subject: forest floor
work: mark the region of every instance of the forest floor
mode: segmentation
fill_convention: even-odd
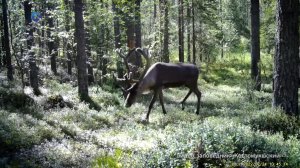
[[[186,109],[182,110],[179,102],[188,92],[187,88],[168,89],[164,90],[164,97],[167,114],[163,115],[160,105],[156,102],[150,116],[149,124],[142,124],[141,119],[145,115],[152,94],[143,94],[132,107],[128,108],[123,107],[124,100],[120,90],[108,85],[101,87],[91,85],[89,92],[92,99],[101,109],[96,111],[86,103],[78,101],[77,88],[69,84],[61,84],[54,80],[45,79],[41,88],[42,96],[34,96],[30,88],[26,87],[23,94],[18,82],[7,84],[2,79],[0,90],[0,166],[25,167],[194,167],[198,166],[215,167],[233,167],[241,165],[245,167],[300,167],[300,124],[295,118],[285,115],[281,110],[272,108],[272,90],[269,78],[270,72],[263,74],[266,78],[261,92],[254,91],[252,82],[248,78],[248,73],[244,70],[250,66],[238,63],[234,66],[235,61],[231,61],[212,64],[207,66],[203,65],[199,85],[202,94],[200,115],[195,115],[196,105],[196,96],[192,94],[187,101]],[[207,154],[204,159],[202,154]]]

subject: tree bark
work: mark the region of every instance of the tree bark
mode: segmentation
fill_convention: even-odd
[[[86,45],[85,49],[86,47],[86,53],[88,61],[87,65],[88,75],[88,83],[89,85],[93,84],[95,80],[94,81],[94,76],[92,62],[91,48],[90,39],[90,34],[89,30],[90,22],[91,21],[87,20],[85,22],[85,33]],[[85,7],[85,11],[84,14],[87,19],[89,14],[88,11],[88,7],[86,3]]]
[[[135,0],[135,35],[136,43],[136,47],[141,47],[142,45],[141,30],[141,17],[140,10],[141,0]]]
[[[69,75],[72,75],[72,50],[71,41],[68,39],[66,39],[66,43],[67,43],[66,47],[67,63],[67,71]],[[71,18],[69,12],[70,8],[70,4],[69,0],[64,0],[64,4],[66,9],[65,12],[65,29],[68,34],[70,33],[70,22]]]
[[[260,19],[259,4],[259,0],[251,0],[251,76],[255,83],[254,89],[259,91],[261,88],[261,82],[260,71],[258,66],[260,59],[260,38],[259,40],[260,32],[259,33],[260,25]]]
[[[192,0],[192,49],[193,53],[192,51],[193,55],[192,54],[193,62],[192,60],[193,64],[196,64],[196,41],[195,26],[195,14],[194,10],[195,6],[194,8],[195,3],[194,5],[194,0]]]
[[[168,1],[166,0],[162,0],[162,5],[164,9],[164,28],[163,32],[164,36],[163,43],[163,62],[167,62],[168,64],[169,60],[169,10]]]
[[[104,40],[103,44],[104,48],[104,54],[102,60],[103,58],[102,71],[102,75],[104,75],[104,83],[106,80],[107,69],[108,61],[108,50],[110,46],[109,40],[110,36],[110,30],[108,25],[107,25],[105,26],[104,27],[104,36],[103,34]],[[105,7],[107,11],[109,11],[109,7],[107,3],[105,3],[104,7]]]
[[[2,43],[1,50],[4,51],[5,51],[5,41],[4,43],[5,39],[4,34],[4,29],[3,24],[4,26],[3,18],[3,14],[2,12],[1,27],[2,32],[1,35],[1,45]],[[2,56],[1,59],[1,64],[5,66],[6,64],[5,53],[4,53],[0,56]]]
[[[120,23],[120,17],[119,19],[120,12],[118,7],[116,5],[114,0],[112,4],[112,9],[114,13],[114,19],[113,17],[114,25],[114,41],[115,47],[116,49],[121,47],[121,38]]]
[[[133,2],[132,4],[130,0],[129,2],[126,2],[126,5],[129,9],[125,14],[126,33],[127,37],[127,45],[129,49],[132,49],[136,47],[135,44],[136,44],[135,41],[135,26],[134,17],[132,17],[133,12],[134,13]]]
[[[121,38],[120,23],[120,19],[119,17],[120,13],[119,9],[116,5],[115,1],[113,0],[112,3],[112,9],[114,13],[113,21],[114,25],[114,41],[115,49],[121,48]],[[122,78],[123,76],[122,62],[118,60],[117,63],[117,74],[118,78]]]
[[[126,2],[126,5],[129,9],[125,15],[126,32],[127,36],[127,45],[129,49],[130,50],[136,47],[135,30],[135,17],[132,17],[132,15],[136,16],[137,15],[134,10],[136,8],[132,7],[134,6],[134,2],[133,0],[131,1]],[[128,62],[129,62],[138,67],[142,67],[142,60],[140,54],[138,54],[135,52],[133,52],[129,57]]]
[[[298,18],[299,14],[299,0],[277,0],[277,5],[276,18],[277,22],[276,45],[276,51],[274,61],[274,74],[273,78],[274,82],[274,89],[273,106],[280,107],[289,115],[299,115],[298,106],[298,90],[299,74],[298,70],[299,60],[299,22]]]
[[[2,0],[3,18],[4,36],[4,45],[3,43],[1,44],[5,46],[5,52],[6,56],[5,59],[7,70],[7,76],[8,80],[12,81],[13,79],[13,71],[11,59],[10,46],[9,35],[8,24],[7,7],[7,2],[6,0]]]
[[[221,27],[221,39],[222,37],[221,42],[221,58],[225,57],[224,56],[224,39],[223,24],[223,9],[222,0],[219,1],[220,5],[220,13]]]
[[[187,2],[187,61],[190,62],[191,62],[191,45],[190,40],[191,42],[190,38],[191,34],[190,28],[191,12],[191,8],[189,2]]]
[[[53,16],[52,16],[49,14],[47,14],[48,25],[49,27],[47,28],[48,44],[49,56],[50,54],[51,69],[55,76],[56,74],[57,76],[57,69],[56,60],[58,52],[57,49],[55,42],[56,41],[54,36],[53,35],[54,27],[54,23]],[[48,10],[51,11],[54,9],[54,5],[50,2],[50,4],[48,4]]]
[[[87,65],[87,59],[85,49],[85,34],[84,29],[83,10],[83,4],[82,0],[74,0],[75,23],[75,36],[77,43],[77,59],[78,79],[78,92],[81,100],[86,100],[89,98],[88,91],[88,84]]]
[[[30,78],[30,84],[33,89],[34,94],[36,95],[40,95],[41,93],[39,89],[38,72],[38,68],[36,64],[36,61],[33,50],[32,51],[33,41],[33,32],[31,16],[31,5],[28,0],[24,1],[24,7],[25,19],[25,23],[27,31],[27,45],[29,60]]]
[[[184,7],[183,6],[183,0],[178,0],[178,30],[179,46],[179,62],[184,62],[184,28],[183,11]]]

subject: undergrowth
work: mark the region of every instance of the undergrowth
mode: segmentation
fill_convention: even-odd
[[[15,90],[13,84],[9,89],[0,87],[1,108],[0,113],[0,167],[6,166],[25,167],[161,167],[249,167],[249,163],[257,166],[264,164],[267,168],[277,163],[277,167],[300,167],[299,119],[288,116],[279,109],[271,108],[272,98],[269,80],[263,80],[262,92],[255,91],[245,69],[249,68],[248,57],[241,57],[234,57],[208,66],[208,71],[202,71],[199,84],[202,94],[200,115],[195,115],[197,98],[193,93],[187,101],[185,110],[181,110],[180,100],[189,92],[186,88],[164,89],[164,97],[167,114],[163,114],[160,105],[156,102],[150,116],[150,121],[146,126],[140,122],[147,110],[152,94],[142,94],[131,108],[123,107],[124,98],[119,90],[110,85],[94,86],[89,87],[91,100],[101,109],[91,108],[88,103],[80,102],[77,93],[77,88],[67,83],[61,84],[54,80],[45,80],[45,86],[41,89],[43,96],[33,96],[31,89],[26,87],[25,92]],[[60,94],[59,99],[69,103],[73,106],[63,106],[57,105],[44,108],[50,98]],[[261,61],[267,66],[265,79],[271,71],[264,60]],[[220,155],[224,158],[215,158]]]

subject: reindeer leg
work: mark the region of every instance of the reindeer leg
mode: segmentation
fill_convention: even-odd
[[[153,105],[156,100],[158,92],[157,88],[155,91],[154,89],[154,94],[151,100],[148,110],[147,114],[144,120],[144,122],[148,122],[149,121],[149,117],[151,109],[152,109]]]
[[[163,94],[162,89],[161,87],[158,91],[159,93],[159,97],[160,103],[162,107],[163,113],[166,114],[166,111],[164,105],[163,98]]]
[[[185,97],[180,103],[182,104],[182,110],[184,110],[185,106],[184,108],[184,104],[187,98],[189,97],[192,92],[191,88],[188,93]]]
[[[192,91],[196,94],[198,100],[197,105],[197,109],[196,114],[199,115],[200,103],[201,97],[201,93],[197,87]]]

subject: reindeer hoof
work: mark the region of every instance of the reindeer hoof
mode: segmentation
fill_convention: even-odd
[[[142,124],[148,124],[149,122],[150,121],[146,118],[143,118],[141,121]]]
[[[185,108],[184,104],[182,103],[181,102],[182,108],[183,111]]]

